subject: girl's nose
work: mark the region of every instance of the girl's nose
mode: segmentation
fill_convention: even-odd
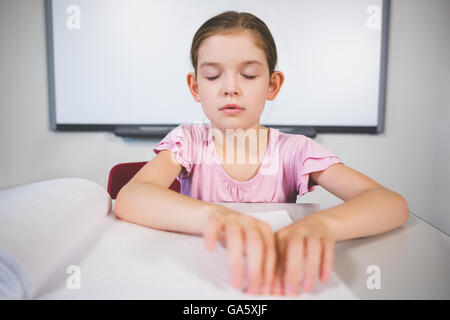
[[[235,90],[226,90],[225,93],[226,96],[231,96],[236,95],[239,93]]]
[[[224,92],[225,96],[235,96],[239,94],[239,87],[237,82],[236,75],[232,74],[228,74],[228,75],[224,84]]]

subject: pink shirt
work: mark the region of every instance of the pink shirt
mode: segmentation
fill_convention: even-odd
[[[309,173],[323,170],[334,164],[342,162],[337,156],[313,140],[303,135],[282,133],[279,129],[269,128],[269,140],[265,155],[256,175],[247,181],[240,181],[232,179],[224,170],[217,155],[214,143],[211,124],[181,124],[168,133],[157,145],[153,150],[156,154],[162,150],[170,150],[183,168],[176,180],[180,181],[181,193],[198,199],[210,202],[286,202],[295,203],[297,196],[314,190],[316,184],[313,180],[309,180]]]

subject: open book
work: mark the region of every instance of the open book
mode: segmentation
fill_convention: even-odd
[[[108,193],[100,186],[88,180],[77,178],[62,178],[38,182],[0,191],[0,298],[7,299],[261,299],[287,299],[282,296],[250,295],[231,287],[227,249],[218,245],[213,252],[205,251],[203,237],[151,229],[115,218],[112,208],[113,203]],[[301,294],[296,298],[303,299],[352,299],[356,298],[334,273],[326,285],[317,281],[314,291]],[[285,210],[268,212],[244,212],[268,222],[275,231],[291,223],[291,218]],[[79,277],[77,286],[70,285],[75,275]]]

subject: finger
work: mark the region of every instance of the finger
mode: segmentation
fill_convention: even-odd
[[[285,270],[284,274],[283,279],[285,286],[285,294],[292,295],[297,294],[302,268],[303,255],[304,237],[299,234],[294,234],[287,242],[285,264]]]
[[[233,286],[239,289],[241,289],[243,281],[243,238],[241,229],[239,225],[234,223],[227,223],[225,227],[225,232],[227,245],[229,253],[230,261],[231,281]]]
[[[285,243],[283,238],[277,235],[276,235],[275,239],[276,257],[277,257],[276,262],[276,266],[274,283],[271,292],[276,295],[282,295],[283,291],[282,274],[283,276],[284,266],[284,249]]]
[[[273,283],[275,276],[276,259],[276,255],[275,238],[271,228],[267,225],[263,225],[261,228],[261,233],[263,237],[265,245],[265,248],[263,260],[263,267],[262,294],[270,294],[271,287]]]
[[[262,268],[263,246],[263,240],[256,225],[250,225],[248,224],[244,226],[246,247],[247,257],[247,274],[249,282],[248,292],[254,294],[258,293],[260,287],[262,275]]]
[[[321,251],[320,240],[315,237],[310,236],[306,238],[307,254],[306,261],[305,273],[303,279],[302,287],[304,291],[309,291],[313,288],[319,265],[320,261]]]
[[[281,268],[277,267],[275,273],[274,279],[273,281],[273,285],[271,289],[271,294],[277,295],[281,295],[283,294],[283,290],[282,277],[282,273]]]
[[[321,263],[321,281],[324,283],[328,282],[329,278],[330,278],[333,267],[334,253],[334,241],[325,239],[323,242],[323,257]]]
[[[219,237],[219,234],[223,226],[223,220],[220,216],[216,215],[212,215],[214,216],[211,216],[207,223],[207,225],[205,229],[204,234],[205,245],[207,250],[211,251],[215,249],[215,245]]]

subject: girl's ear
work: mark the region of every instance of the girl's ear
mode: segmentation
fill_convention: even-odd
[[[197,81],[195,74],[191,72],[187,74],[187,83],[190,91],[193,97],[196,102],[200,102],[200,98]]]
[[[267,100],[271,101],[275,99],[278,93],[279,92],[284,81],[284,74],[280,71],[274,71],[272,75],[270,80],[268,93],[267,98]]]

